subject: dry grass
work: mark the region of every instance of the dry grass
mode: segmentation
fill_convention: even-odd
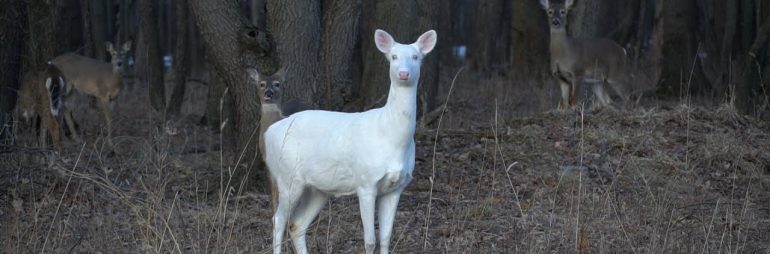
[[[770,247],[770,124],[738,115],[729,106],[708,109],[692,106],[650,106],[625,112],[610,110],[596,113],[566,112],[537,113],[556,106],[550,87],[528,86],[491,81],[475,83],[461,80],[439,132],[429,129],[418,130],[415,178],[401,198],[391,248],[398,253],[506,253],[579,252],[674,253],[711,252],[747,253],[766,252]],[[220,151],[207,149],[200,153],[184,152],[216,146],[218,135],[202,127],[181,121],[182,131],[173,137],[165,133],[149,110],[135,105],[147,105],[141,88],[124,97],[117,111],[115,137],[121,154],[106,158],[99,129],[100,115],[85,104],[81,114],[87,145],[69,144],[64,155],[52,163],[37,163],[34,156],[23,152],[0,155],[0,244],[5,252],[178,252],[193,253],[228,252],[262,253],[270,251],[271,218],[268,195],[220,188],[233,170],[220,165]],[[309,232],[309,249],[315,253],[347,253],[364,251],[357,201],[352,197],[332,199]],[[200,105],[188,105],[183,112],[200,113]],[[203,95],[191,93],[187,101],[198,101]],[[493,93],[498,88],[508,96]],[[206,90],[193,87],[190,91]]]

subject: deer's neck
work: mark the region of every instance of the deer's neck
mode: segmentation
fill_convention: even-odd
[[[566,29],[552,29],[550,35],[551,36],[550,41],[550,51],[552,55],[552,58],[558,58],[563,55],[568,51],[568,43],[569,37],[566,32]]]
[[[274,103],[265,103],[261,105],[260,126],[262,132],[267,129],[267,127],[273,123],[278,121],[278,120],[282,119],[282,113],[279,106]]]
[[[396,136],[395,139],[398,145],[408,145],[413,138],[415,129],[416,121],[417,84],[416,80],[407,86],[401,85],[392,80],[386,104],[383,108],[383,116],[380,120],[380,126],[384,127],[386,132],[391,133]]]

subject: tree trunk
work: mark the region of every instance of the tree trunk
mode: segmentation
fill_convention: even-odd
[[[95,57],[94,52],[94,47],[91,25],[91,13],[90,9],[91,1],[89,0],[80,0],[81,17],[83,25],[82,29],[83,35],[83,48],[82,55],[89,57]]]
[[[258,125],[259,100],[255,99],[256,92],[256,85],[248,80],[245,67],[253,66],[266,75],[272,75],[280,67],[280,61],[275,50],[273,40],[270,34],[261,29],[251,26],[248,21],[238,10],[234,2],[227,0],[191,0],[191,10],[195,21],[198,26],[207,49],[208,58],[229,89],[236,109],[234,118],[229,120],[229,124],[234,124],[238,143],[222,147],[236,147],[229,150],[229,157],[237,159],[240,154],[244,155],[242,159],[228,164],[233,165],[232,184],[237,189],[248,186],[253,187],[258,178],[254,171],[254,164],[258,162],[257,147],[259,137],[253,134],[257,131]],[[260,183],[267,183],[266,178],[262,177]]]
[[[158,30],[158,1],[154,0],[141,0],[140,4],[141,20],[140,24],[143,38],[143,42],[147,51],[147,60],[146,75],[149,86],[149,96],[151,105],[155,110],[165,114],[165,91],[162,60]]]
[[[596,37],[601,37],[606,35],[602,33],[603,28],[602,25],[605,25],[601,22],[603,15],[602,10],[603,3],[599,0],[594,0],[592,1],[576,1],[572,8],[571,8],[567,25],[568,33],[571,36],[579,37],[583,36]]]
[[[748,55],[744,58],[744,62],[742,68],[743,71],[740,82],[736,86],[736,95],[735,101],[737,109],[744,114],[749,114],[755,111],[760,101],[758,98],[762,95],[760,79],[761,71],[766,60],[766,52],[770,35],[770,18],[766,18],[758,33],[755,40],[748,52]]]
[[[105,43],[107,40],[107,35],[110,29],[111,22],[108,17],[110,16],[106,12],[107,1],[90,1],[89,6],[90,16],[88,17],[91,29],[90,33],[92,37],[94,58],[104,61],[108,61]],[[116,46],[118,42],[114,42]]]
[[[510,45],[511,59],[511,65],[516,67],[510,69],[516,77],[527,78],[537,80],[541,80],[546,77],[550,77],[548,48],[549,38],[548,36],[549,32],[548,21],[545,12],[537,1],[514,1],[511,6],[511,41]],[[538,76],[532,76],[535,74],[541,74]]]
[[[510,43],[509,28],[509,12],[507,7],[510,3],[504,0],[490,0],[488,1],[477,1],[475,6],[473,30],[468,52],[471,60],[471,66],[473,69],[483,73],[500,73],[507,70],[509,65],[508,52]]]
[[[321,38],[320,13],[320,3],[316,1],[282,0],[267,0],[267,20],[269,29],[275,37],[278,48],[278,52],[283,62],[283,68],[285,68],[284,86],[282,91],[283,101],[296,98],[315,108],[315,97],[320,83],[319,68]]]
[[[47,62],[55,56],[60,45],[59,40],[63,34],[57,32],[56,25],[58,22],[58,10],[53,6],[49,5],[47,0],[29,0],[28,5],[29,15],[28,20],[34,20],[37,22],[30,22],[25,45],[27,46],[25,52],[24,62],[25,72],[38,71],[42,71],[47,64]]]
[[[174,60],[175,84],[168,104],[167,113],[173,116],[179,116],[185,93],[186,81],[189,71],[189,40],[188,17],[188,5],[187,0],[175,0],[176,16],[176,43]]]
[[[0,38],[3,38],[2,47],[0,47],[0,81],[0,142],[5,143],[11,138],[10,133],[10,126],[12,126],[12,118],[13,110],[16,104],[17,97],[17,93],[20,83],[22,60],[20,52],[23,52],[23,45],[24,27],[26,24],[26,8],[23,1],[10,1],[12,2],[0,5],[0,16],[4,21],[0,23]]]
[[[253,26],[260,27],[267,27],[266,22],[266,0],[250,0],[250,19]]]
[[[354,50],[358,39],[359,26],[358,26],[361,13],[361,0],[326,0],[322,3],[324,8],[323,15],[323,35],[321,57],[321,72],[322,86],[318,89],[324,92],[318,93],[315,101],[325,109],[339,110],[347,103],[351,100],[352,79],[351,74],[351,63],[353,59]]]
[[[694,0],[682,1],[671,0],[663,2],[664,22],[665,30],[664,35],[666,43],[663,48],[663,55],[666,56],[662,79],[669,81],[662,84],[662,91],[669,94],[681,92],[682,86],[688,80],[683,80],[690,71],[692,66],[694,57],[698,47],[695,37],[695,32],[698,28],[696,16],[697,8]]]

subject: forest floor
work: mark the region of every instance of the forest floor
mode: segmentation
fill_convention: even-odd
[[[555,107],[555,99],[540,100],[552,94],[517,88],[504,92],[506,99],[474,98],[468,94],[482,94],[475,83],[461,81],[449,100],[447,113],[427,128],[418,128],[415,177],[401,197],[390,248],[396,253],[552,253],[593,252],[604,253],[690,253],[697,252],[760,253],[770,249],[770,123],[738,115],[728,106],[696,106],[674,101],[651,101],[627,111],[609,109],[600,112],[546,111]],[[147,107],[145,92],[140,87],[124,91],[116,110],[114,137],[120,153],[107,157],[101,126],[101,115],[85,98],[76,112],[86,144],[68,142],[62,155],[51,160],[32,148],[0,155],[0,245],[4,253],[53,252],[100,253],[173,252],[196,253],[267,253],[271,245],[271,211],[267,194],[221,189],[230,169],[220,167],[220,151],[208,148],[217,146],[220,135],[192,121],[181,121],[174,136],[156,126],[157,117]],[[333,198],[307,233],[311,253],[362,253],[363,233],[355,197]],[[186,105],[184,111],[193,120],[202,113],[202,105]],[[205,94],[189,93],[186,101],[205,101]],[[20,133],[20,145],[30,141],[31,133]],[[205,85],[191,85],[187,91],[205,91]]]

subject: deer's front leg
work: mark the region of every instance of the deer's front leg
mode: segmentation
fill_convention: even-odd
[[[367,254],[373,254],[376,241],[375,238],[375,227],[374,223],[375,209],[375,203],[377,192],[375,187],[368,188],[362,189],[357,192],[359,202],[360,210],[364,232],[364,237],[365,249]]]
[[[379,197],[377,201],[377,207],[379,210],[379,219],[380,233],[379,237],[380,245],[380,254],[387,254],[389,251],[389,245],[391,238],[394,220],[398,204],[403,188],[397,190]]]
[[[568,81],[565,77],[561,76],[555,76],[557,79],[560,85],[561,93],[561,101],[560,99],[559,109],[564,110],[569,109],[570,105],[570,100],[569,100],[571,92],[571,82]]]
[[[580,92],[580,87],[583,80],[583,77],[578,75],[574,75],[571,80],[571,89],[569,95],[569,103],[570,107],[574,107],[576,105],[577,99],[577,94],[579,90]]]

